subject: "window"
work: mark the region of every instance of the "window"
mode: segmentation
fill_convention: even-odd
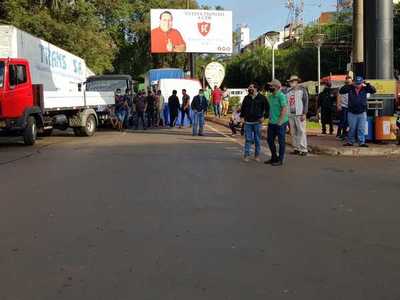
[[[17,84],[22,84],[27,82],[26,66],[24,65],[18,65],[16,66],[17,70]]]
[[[15,87],[17,83],[16,69],[15,65],[10,65],[9,68],[9,83],[10,87]]]
[[[1,89],[4,85],[4,72],[5,66],[4,62],[0,62],[0,87]]]

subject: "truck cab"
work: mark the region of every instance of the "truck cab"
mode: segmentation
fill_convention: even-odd
[[[29,65],[28,61],[24,59],[0,58],[0,132],[7,133],[13,133],[22,134],[25,144],[31,145],[35,142],[38,130],[43,124],[42,113],[39,104],[35,100]]]

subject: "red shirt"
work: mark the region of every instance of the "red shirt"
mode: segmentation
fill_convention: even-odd
[[[211,96],[212,96],[213,105],[214,104],[220,104],[222,100],[223,92],[222,93],[221,89],[218,88],[213,91]]]
[[[175,52],[175,46],[183,45],[187,45],[186,44],[178,30],[172,29],[167,32],[162,31],[159,27],[157,28],[152,30],[151,33],[151,52],[154,53],[158,53]],[[168,51],[167,47],[169,40],[172,44],[172,50]]]

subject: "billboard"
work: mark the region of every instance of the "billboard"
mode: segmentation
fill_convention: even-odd
[[[197,10],[151,9],[151,53],[175,53],[179,52],[196,53],[224,53],[228,54],[232,53],[232,11],[227,11]]]

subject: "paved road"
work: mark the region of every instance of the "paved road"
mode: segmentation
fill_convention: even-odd
[[[160,130],[132,133],[102,132],[90,139],[76,138],[68,134],[46,138],[32,148],[0,142],[0,300],[91,299],[95,300],[222,299],[248,300],[259,299],[356,300],[400,300],[400,163],[398,159],[367,159],[315,157],[299,158],[290,156],[285,167],[275,168],[254,162],[247,164],[240,162],[241,149],[237,142],[210,130],[206,138],[193,138],[185,131]]]

